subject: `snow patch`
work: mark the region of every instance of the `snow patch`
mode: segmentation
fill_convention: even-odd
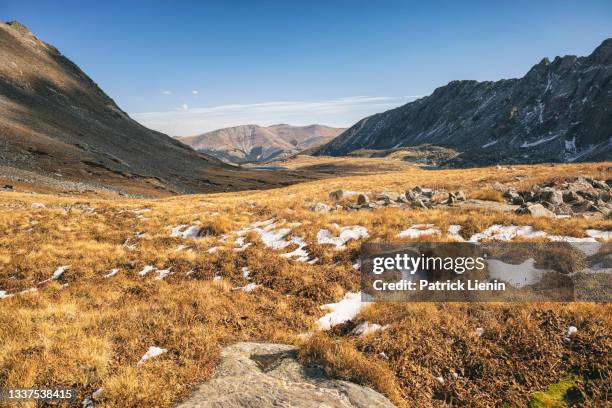
[[[361,292],[354,293],[348,291],[343,298],[343,299],[336,303],[326,304],[319,307],[323,310],[329,310],[329,313],[326,314],[317,321],[317,325],[320,330],[328,330],[337,325],[351,320],[357,316],[363,307],[369,304],[369,302],[361,302]]]
[[[442,232],[432,224],[416,224],[409,228],[400,232],[397,236],[397,238],[418,238],[425,235],[438,235]]]
[[[348,227],[340,227],[340,233],[338,237],[333,236],[329,230],[325,229],[320,230],[317,234],[317,242],[320,244],[329,244],[334,245],[336,250],[344,249],[346,243],[352,240],[358,240],[362,238],[366,238],[369,236],[366,228],[362,226],[352,226]]]
[[[113,269],[111,269],[111,270],[108,274],[104,275],[104,278],[109,278],[115,276],[119,271],[118,267]]]
[[[138,364],[139,365],[145,362],[150,359],[158,356],[162,354],[167,352],[167,349],[162,348],[155,346],[150,346],[146,353],[142,356]]]
[[[372,333],[379,331],[385,330],[388,326],[389,325],[382,326],[379,324],[374,323],[372,324],[367,321],[365,321],[353,329],[353,333],[360,336],[366,336]]]

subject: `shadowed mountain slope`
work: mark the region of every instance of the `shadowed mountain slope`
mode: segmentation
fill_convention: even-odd
[[[140,194],[167,194],[264,188],[287,184],[289,176],[279,183],[279,176],[264,172],[241,170],[223,163],[217,159],[198,152],[168,136],[144,127],[132,119],[123,111],[81,70],[54,47],[38,39],[25,27],[18,22],[0,23],[0,175],[17,179],[31,178],[32,184],[48,180],[88,189],[103,189]]]

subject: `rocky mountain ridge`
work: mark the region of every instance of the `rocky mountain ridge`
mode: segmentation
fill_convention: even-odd
[[[552,61],[546,58],[531,68],[523,78],[480,82],[471,80],[455,81],[436,89],[432,94],[394,109],[364,118],[331,142],[315,150],[314,155],[346,155],[360,149],[384,150],[428,144],[454,149],[460,154],[446,162],[446,166],[473,166],[499,164],[554,162],[599,161],[612,159],[612,39],[607,39],[587,57],[568,56],[557,57]]]
[[[250,162],[264,162],[276,159],[281,159],[305,150],[328,142],[341,133],[344,129],[325,126],[321,125],[295,126],[284,124],[279,124],[266,127],[255,125],[244,125],[220,129],[195,136],[176,138],[198,151],[208,154],[227,162],[237,163]]]

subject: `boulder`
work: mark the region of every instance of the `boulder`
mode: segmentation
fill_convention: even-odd
[[[537,204],[524,205],[515,211],[519,214],[525,214],[530,215],[534,217],[545,217],[554,218],[555,214],[551,211],[546,208],[541,204],[537,203]]]
[[[570,190],[565,190],[562,194],[563,201],[566,203],[571,204],[577,203],[583,201],[584,199],[574,191]]]
[[[438,190],[432,193],[431,199],[432,203],[437,204],[439,204],[446,203],[449,197],[449,196],[448,192]]]
[[[357,200],[357,204],[362,205],[364,205],[368,203],[369,201],[369,199],[367,195],[362,193],[363,194],[359,194]]]
[[[591,184],[594,188],[608,190],[609,188],[606,182],[605,182],[601,180],[593,180],[592,179]]]
[[[386,397],[371,389],[351,382],[334,379],[327,375],[321,368],[314,366],[304,366],[297,361],[297,348],[289,345],[262,343],[238,343],[223,349],[220,362],[212,379],[201,385],[184,401],[175,407],[180,408],[244,408],[291,407],[316,408],[320,407],[339,408],[367,408],[371,407],[390,408],[395,407]]]
[[[391,202],[398,201],[399,197],[399,194],[394,192],[382,192],[384,193],[380,193],[376,194],[376,200],[381,201]]]
[[[331,209],[331,207],[324,203],[318,202],[312,206],[311,209],[313,211],[317,212],[326,213],[330,211]]]
[[[336,190],[329,193],[329,198],[334,201],[339,201],[345,198],[349,198],[359,193],[347,190],[339,189],[341,190]]]
[[[540,202],[544,201],[554,205],[558,205],[563,203],[563,196],[561,192],[552,188],[548,187],[539,191],[537,195]]]

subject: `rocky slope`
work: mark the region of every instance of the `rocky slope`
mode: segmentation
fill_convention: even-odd
[[[133,120],[82,71],[54,47],[36,38],[26,27],[17,22],[0,23],[0,170],[0,176],[10,173],[29,175],[15,177],[16,182],[31,180],[35,184],[51,178],[69,185],[77,181],[92,189],[108,188],[112,190],[139,194],[219,191],[268,187],[281,184],[262,172],[238,170],[212,157],[199,153],[166,135],[146,128]],[[33,174],[41,177],[29,177]]]
[[[285,124],[279,124],[266,127],[255,125],[246,125],[220,129],[200,135],[189,137],[178,137],[180,141],[199,151],[212,155],[224,161],[237,163],[248,162],[264,162],[289,156],[306,149],[328,142],[341,133],[344,129],[319,125],[299,126],[293,126]]]
[[[612,39],[606,39],[591,55],[584,57],[569,56],[557,57],[551,62],[546,58],[536,65],[522,78],[480,82],[468,80],[452,82],[435,90],[433,94],[389,111],[368,117],[360,121],[331,142],[316,150],[317,155],[346,155],[358,149],[388,149],[429,144],[455,149],[460,154],[446,163],[452,166],[488,165],[495,163],[518,163],[600,161],[612,159]]]

